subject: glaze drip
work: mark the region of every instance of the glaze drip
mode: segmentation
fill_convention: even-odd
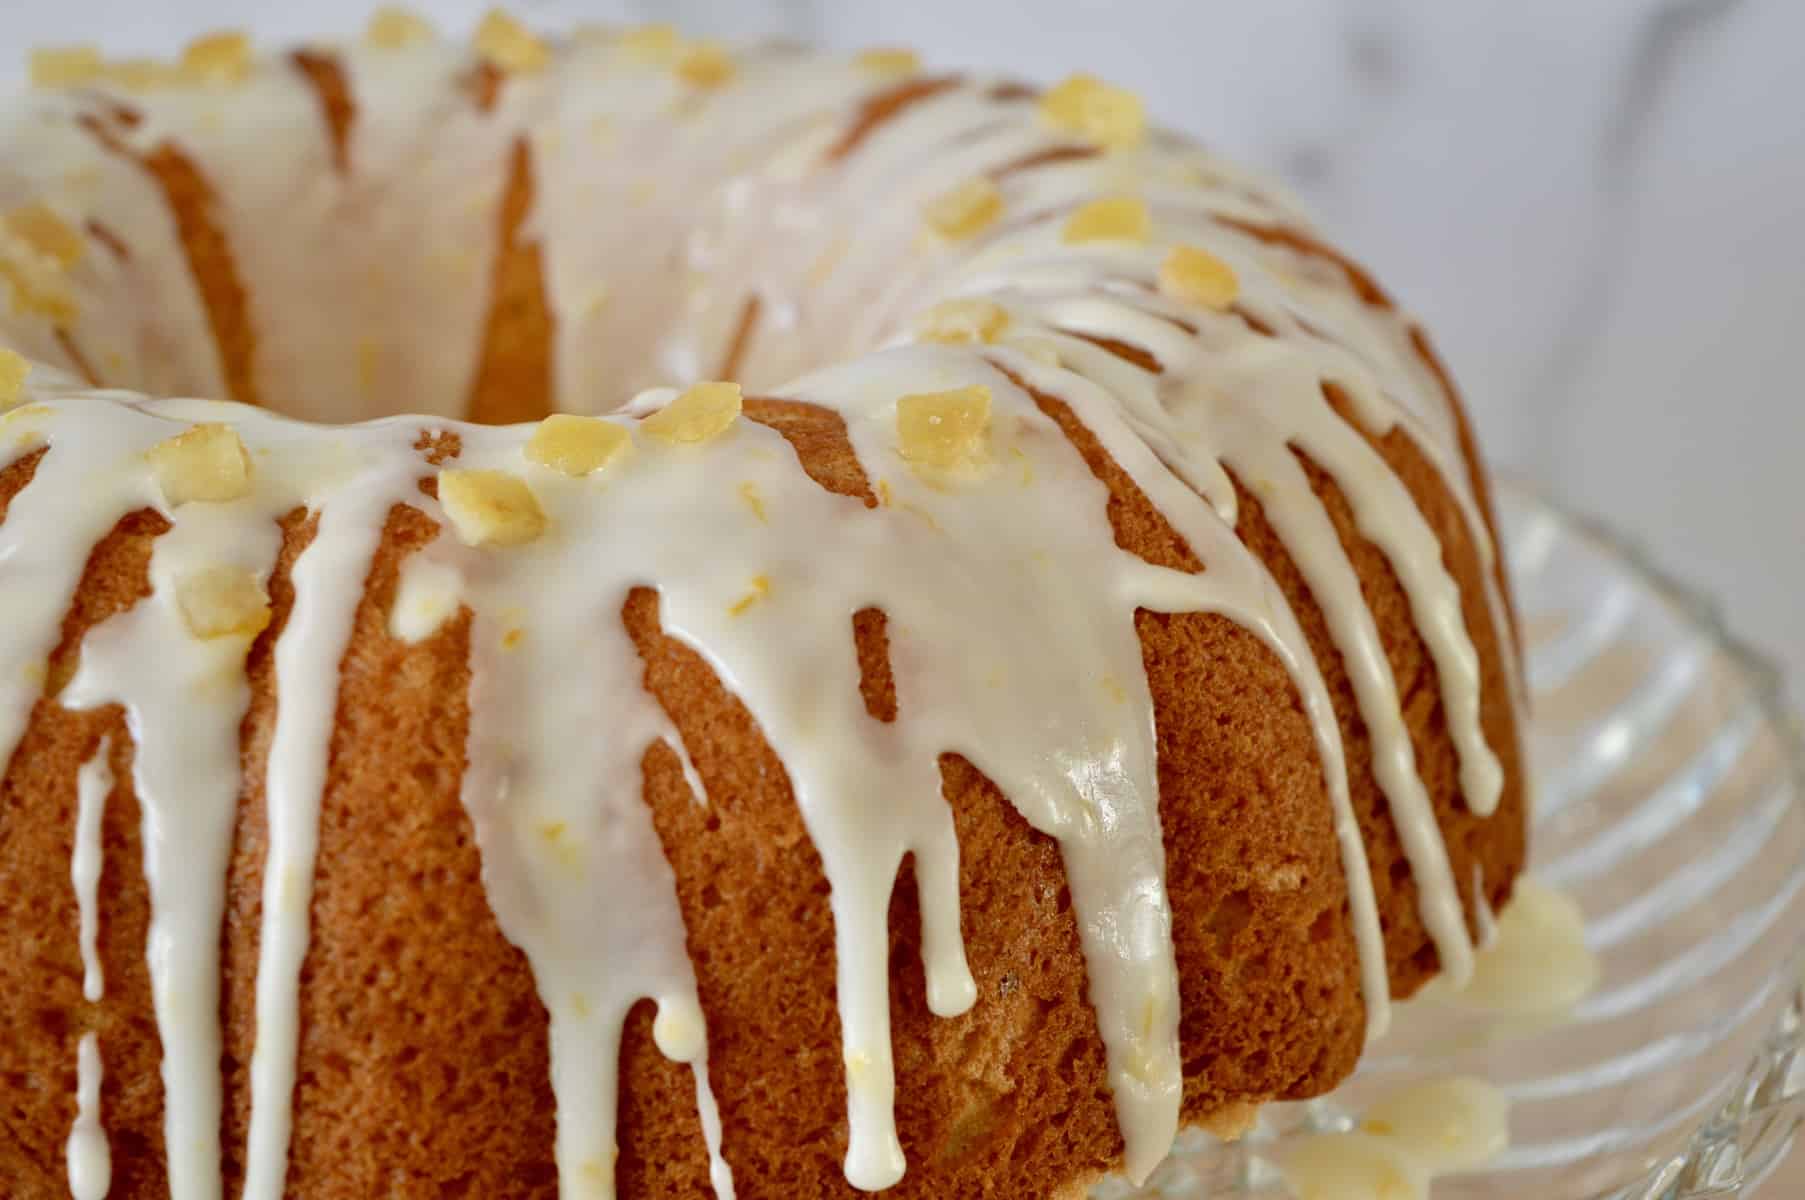
[[[89,1032],[81,1037],[78,1052],[78,1115],[68,1138],[66,1153],[69,1188],[73,1200],[105,1200],[111,1186],[111,1155],[100,1113],[100,1094],[103,1072],[97,1035]]]
[[[84,765],[79,775],[75,846],[71,859],[71,878],[77,895],[80,926],[79,933],[84,971],[83,998],[91,1003],[98,1002],[104,994],[104,971],[98,952],[98,891],[102,868],[101,832],[105,805],[115,783],[108,761],[111,741],[103,738],[93,758]]]

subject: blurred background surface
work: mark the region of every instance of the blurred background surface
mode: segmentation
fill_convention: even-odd
[[[1805,698],[1805,380],[1794,366],[1805,340],[1805,4],[1795,0],[1196,0],[514,0],[513,11],[551,29],[575,21],[676,21],[691,30],[738,36],[782,35],[837,45],[911,44],[937,64],[983,66],[1047,81],[1079,67],[1135,87],[1158,117],[1289,181],[1334,236],[1425,319],[1460,380],[1494,462],[1631,534],[1675,573],[1720,599],[1733,628],[1788,666],[1795,701]],[[96,40],[113,52],[171,52],[201,29],[236,24],[269,41],[359,29],[372,6],[362,0],[250,3],[227,0],[78,0],[56,5],[13,1],[1,21],[7,45]],[[415,0],[447,30],[469,30],[487,5],[480,0]]]

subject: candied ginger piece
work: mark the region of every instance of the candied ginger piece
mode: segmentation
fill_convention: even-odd
[[[555,414],[544,419],[524,450],[526,459],[572,477],[582,477],[604,468],[631,448],[631,433],[621,425],[601,418],[561,414]]]
[[[5,245],[0,245],[0,280],[10,286],[12,312],[42,316],[59,325],[67,326],[78,314],[78,308],[60,264],[42,259],[37,255],[5,254]]]
[[[252,485],[252,460],[237,432],[226,424],[199,424],[151,448],[146,454],[165,502],[174,507],[193,502],[224,503],[249,495]]]
[[[1045,119],[1058,128],[1107,149],[1122,149],[1136,146],[1144,139],[1146,122],[1143,103],[1137,95],[1087,74],[1076,74],[1042,95],[1040,109]]]
[[[41,253],[66,268],[76,265],[85,254],[86,245],[82,235],[65,221],[51,208],[40,202],[32,202],[11,210],[3,220],[8,232],[29,244]]]
[[[95,82],[103,73],[105,62],[99,50],[91,45],[75,45],[63,47],[46,47],[32,50],[29,61],[29,75],[32,86],[49,89],[75,87]]]
[[[438,498],[459,539],[471,547],[520,546],[537,539],[549,524],[535,496],[524,480],[501,470],[448,468],[438,472]]]
[[[154,58],[140,57],[107,62],[103,66],[102,79],[128,91],[143,92],[179,85],[188,81],[179,65]]]
[[[436,37],[433,26],[424,18],[404,8],[396,7],[384,7],[375,12],[366,28],[365,39],[372,46],[383,49],[399,49],[430,42]]]
[[[232,84],[240,83],[249,76],[252,64],[252,47],[247,34],[235,31],[223,31],[198,37],[185,48],[178,69],[182,78],[187,82]]]
[[[714,42],[699,42],[685,48],[675,64],[676,74],[686,82],[699,88],[714,88],[722,86],[731,81],[737,69],[734,59],[724,46]]]
[[[185,623],[194,636],[206,640],[229,637],[254,637],[267,628],[271,620],[271,605],[264,588],[250,571],[231,567],[211,567],[185,575],[176,585],[176,601]]]
[[[1208,251],[1191,245],[1180,245],[1172,250],[1163,261],[1159,273],[1159,287],[1163,294],[1187,304],[1222,311],[1230,308],[1238,294],[1238,279],[1232,267]]]
[[[930,309],[919,327],[920,335],[924,340],[943,343],[994,343],[1010,322],[1009,312],[996,302],[979,298],[960,298],[944,301]]]
[[[701,443],[717,437],[728,430],[740,416],[743,405],[740,384],[729,382],[703,382],[684,392],[663,409],[642,421],[642,429],[650,436],[667,443]]]
[[[1072,213],[1063,227],[1062,240],[1070,245],[1101,241],[1146,242],[1151,230],[1151,215],[1145,202],[1137,197],[1122,196],[1105,198],[1086,203]]]
[[[979,233],[997,220],[1003,211],[1003,199],[1000,190],[994,182],[986,178],[976,178],[961,184],[930,199],[924,206],[923,214],[927,224],[934,232],[951,239],[965,238]]]
[[[903,396],[897,403],[897,416],[900,454],[912,464],[949,469],[982,459],[988,445],[992,393],[987,386],[976,385],[952,390]]]
[[[913,75],[921,69],[921,59],[913,49],[878,47],[861,51],[854,59],[855,67],[874,75],[895,77]]]
[[[474,41],[477,50],[488,62],[505,71],[526,73],[543,69],[550,60],[550,51],[545,42],[529,29],[503,10],[497,8],[489,10],[478,27]]]
[[[8,348],[0,347],[0,412],[5,412],[20,402],[23,394],[23,386],[30,370],[30,363],[22,355]]]

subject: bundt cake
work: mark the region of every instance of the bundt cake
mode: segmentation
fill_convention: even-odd
[[[923,70],[910,53],[721,47],[657,28],[544,38],[497,14],[465,45],[390,11],[361,40],[258,55],[241,35],[204,37],[174,63],[110,61],[89,48],[37,52],[31,82],[0,118],[0,1176],[6,1197],[594,1197],[1069,1197],[1112,1170],[1144,1177],[1183,1123],[1234,1136],[1264,1101],[1320,1095],[1348,1074],[1396,996],[1470,969],[1478,912],[1505,903],[1526,848],[1516,649],[1479,460],[1454,393],[1421,331],[1271,187],[1147,122],[1133,93],[1081,75],[1048,90]]]

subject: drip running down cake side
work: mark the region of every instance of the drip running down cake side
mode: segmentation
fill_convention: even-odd
[[[1478,915],[1504,905],[1525,852],[1517,651],[1475,446],[1425,335],[1270,186],[1149,123],[1131,91],[1082,75],[1047,90],[928,71],[907,51],[842,55],[697,42],[664,27],[542,36],[497,13],[465,44],[389,11],[362,38],[273,53],[215,34],[170,65],[44,50],[0,128],[0,860],[0,1170],[24,1196],[849,1196],[1075,1195],[1107,1171],[1145,1177],[1186,1124],[1233,1136],[1264,1102],[1320,1095],[1347,1075],[1399,996],[1471,970]]]

